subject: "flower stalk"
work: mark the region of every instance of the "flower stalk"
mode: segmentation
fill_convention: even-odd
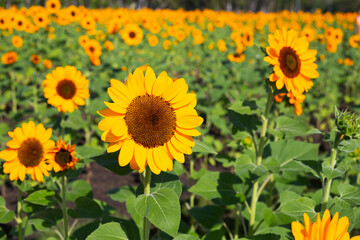
[[[24,232],[22,222],[23,224],[22,217],[22,192],[18,187],[18,191],[17,208],[17,212],[18,212],[17,216],[16,221],[18,225],[18,239],[20,240],[24,240]]]
[[[63,237],[64,235],[64,240],[67,240],[68,238],[68,224],[67,207],[66,193],[67,185],[67,180],[65,175],[64,174],[61,178],[61,190],[62,206],[63,220],[64,230]]]
[[[338,146],[341,141],[341,135],[343,135],[339,132],[336,132],[335,138],[331,149],[330,167],[333,169],[335,168],[337,154],[338,150]],[[323,211],[327,209],[327,205],[330,194],[331,185],[332,183],[332,179],[328,179],[328,180],[325,185],[325,189],[323,195],[322,209]]]
[[[260,138],[258,148],[256,152],[256,165],[260,167],[262,160],[263,149],[265,145],[266,141],[266,136],[268,124],[268,117],[270,110],[273,98],[273,92],[274,90],[270,86],[266,107],[265,112],[262,116],[262,126]],[[263,188],[261,188],[259,192],[259,182],[257,179],[254,183],[253,188],[251,203],[250,210],[249,228],[248,232],[251,237],[254,233],[255,216],[256,212],[256,206],[259,196]]]
[[[145,170],[142,174],[142,178],[144,187],[144,194],[146,195],[150,194],[150,189],[151,175],[151,171],[148,165]],[[144,216],[143,223],[143,240],[149,240],[150,234],[150,221],[145,217]]]

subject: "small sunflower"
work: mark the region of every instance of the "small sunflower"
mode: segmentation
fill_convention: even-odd
[[[68,144],[60,138],[56,143],[56,144],[53,148],[49,153],[51,156],[48,161],[49,164],[54,171],[55,172],[63,171],[67,169],[73,169],[76,164],[76,163],[81,160],[75,157],[75,149],[76,145],[72,145]]]
[[[46,79],[43,81],[44,91],[44,97],[48,99],[48,103],[53,106],[57,108],[59,112],[72,112],[79,107],[77,105],[85,105],[85,99],[89,97],[88,81],[85,76],[81,75],[81,72],[72,66],[68,66],[64,67],[58,67],[50,73],[46,75]]]
[[[94,58],[95,57],[99,58],[102,54],[101,46],[99,42],[93,39],[92,39],[90,40],[89,40],[85,43],[84,48],[85,53],[90,57]]]
[[[43,62],[43,66],[47,69],[53,68],[52,67],[52,61],[48,59],[44,59]]]
[[[31,62],[34,64],[39,64],[40,63],[41,57],[40,56],[36,54],[32,54],[31,58]]]
[[[187,93],[188,86],[183,78],[175,81],[168,77],[167,73],[163,72],[156,78],[154,71],[148,66],[145,75],[138,67],[133,74],[129,73],[126,84],[114,79],[110,81],[111,86],[108,90],[108,94],[114,103],[105,102],[108,108],[98,111],[99,114],[105,118],[99,122],[98,126],[100,130],[104,131],[101,137],[103,141],[109,142],[107,152],[114,152],[120,149],[118,160],[120,166],[124,166],[130,164],[131,168],[140,172],[144,171],[147,165],[153,173],[158,174],[162,171],[172,170],[173,166],[173,158],[182,164],[185,161],[184,154],[192,154],[191,148],[195,145],[192,136],[197,136],[201,133],[194,128],[200,126],[203,121],[197,114],[194,108],[196,104],[196,95],[193,93]]]
[[[130,46],[134,46],[140,44],[143,38],[143,32],[141,28],[138,25],[134,24],[127,24],[121,32],[121,36],[125,43]]]
[[[268,56],[264,57],[264,61],[269,63],[274,66],[273,71],[275,72],[270,75],[269,80],[272,82],[276,82],[277,89],[281,89],[285,85],[288,92],[292,92],[294,96],[301,94],[305,91],[307,92],[313,85],[313,82],[309,78],[317,78],[319,75],[316,70],[317,66],[314,62],[316,58],[317,51],[308,49],[309,44],[305,37],[297,38],[297,32],[293,30],[286,31],[283,27],[282,31],[278,30],[274,34],[269,34],[268,41],[270,46],[265,48]]]
[[[19,48],[23,45],[23,39],[19,36],[13,36],[11,40],[14,47]]]
[[[51,150],[54,145],[54,141],[50,140],[52,133],[52,128],[45,129],[41,123],[36,126],[34,122],[30,121],[29,123],[23,123],[21,128],[17,127],[13,132],[7,132],[12,139],[6,143],[8,148],[0,152],[0,158],[6,160],[3,165],[4,173],[10,174],[9,179],[12,180],[19,180],[24,181],[26,174],[30,174],[32,179],[43,183],[43,175],[49,176],[48,172],[51,168],[45,161],[50,157],[47,151]]]
[[[17,53],[13,51],[12,51],[5,53],[1,58],[1,62],[6,65],[9,65],[15,63],[17,60]]]
[[[48,0],[45,5],[45,6],[49,13],[55,13],[59,11],[61,7],[61,4],[59,0]]]

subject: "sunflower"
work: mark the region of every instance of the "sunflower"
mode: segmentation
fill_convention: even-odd
[[[151,47],[155,47],[158,43],[159,41],[157,37],[158,36],[153,35],[149,35],[151,36],[148,36],[148,42]]]
[[[113,51],[114,47],[113,43],[111,41],[107,41],[104,43],[104,47],[109,51]]]
[[[50,20],[48,16],[45,12],[40,12],[38,13],[32,17],[33,21],[36,26],[40,28],[44,28],[48,26],[50,24]]]
[[[55,13],[59,11],[61,7],[61,4],[59,0],[48,0],[45,5],[46,8],[49,13]]]
[[[349,220],[346,216],[339,219],[339,214],[337,211],[334,215],[332,219],[329,210],[326,209],[321,220],[320,215],[318,212],[316,222],[312,223],[308,215],[304,212],[304,225],[296,221],[292,222],[291,226],[293,235],[296,240],[356,240],[360,240],[360,236],[356,236],[351,238],[347,231],[349,226]]]
[[[79,37],[78,42],[80,45],[80,46],[85,47],[89,40],[89,37],[87,35],[83,35]]]
[[[17,53],[13,51],[9,51],[11,52],[8,52],[3,55],[2,54],[1,61],[2,63],[8,65],[15,63],[17,60]]]
[[[47,69],[53,68],[52,67],[52,61],[48,59],[44,59],[43,62],[43,66]]]
[[[51,156],[48,160],[49,165],[53,168],[54,172],[64,171],[64,170],[72,168],[73,170],[76,163],[81,160],[75,157],[75,149],[76,145],[72,145],[68,144],[60,138],[56,143],[56,144],[53,148],[49,153]]]
[[[36,54],[32,54],[31,58],[31,62],[34,64],[39,64],[40,63],[41,57],[40,56]]]
[[[108,94],[114,103],[105,102],[108,108],[98,111],[99,114],[105,118],[99,122],[98,126],[100,130],[104,131],[101,137],[103,141],[109,142],[107,152],[114,152],[120,149],[118,160],[120,167],[129,164],[131,168],[140,172],[144,171],[147,165],[153,173],[158,174],[162,171],[172,170],[173,166],[173,158],[182,164],[185,161],[184,154],[192,154],[192,148],[195,144],[191,136],[197,136],[201,133],[194,128],[200,126],[203,121],[197,114],[194,108],[196,104],[196,95],[193,93],[187,93],[188,87],[184,79],[178,79],[175,81],[168,77],[167,73],[163,72],[156,78],[154,71],[148,66],[145,75],[138,67],[133,74],[129,73],[126,84],[114,79],[110,81],[111,86],[108,90]]]
[[[305,91],[307,92],[313,85],[313,82],[309,78],[317,78],[319,75],[316,70],[317,66],[314,62],[316,59],[317,50],[308,50],[309,44],[305,37],[297,38],[297,32],[293,30],[287,31],[283,28],[282,31],[278,30],[274,34],[269,34],[268,41],[270,46],[265,48],[268,56],[264,57],[264,61],[269,63],[274,66],[274,72],[270,75],[269,80],[272,82],[276,82],[277,89],[282,89],[284,84],[288,92],[292,92],[294,96],[301,94]]]
[[[44,91],[44,97],[48,99],[48,103],[53,106],[57,108],[59,112],[72,112],[79,107],[77,105],[85,105],[84,99],[89,98],[88,81],[85,76],[81,75],[81,72],[72,66],[67,66],[63,67],[58,67],[50,73],[46,75],[46,79],[43,81]]]
[[[9,179],[12,180],[19,180],[24,181],[26,174],[30,174],[32,179],[43,183],[43,175],[49,176],[48,172],[52,168],[45,163],[49,156],[48,152],[54,145],[54,141],[50,140],[52,133],[52,128],[46,129],[41,123],[36,126],[34,122],[30,121],[29,123],[23,123],[21,128],[15,128],[13,132],[7,132],[12,139],[6,143],[8,148],[0,152],[0,158],[6,160],[2,167],[5,174],[10,174]]]
[[[82,19],[84,20],[81,21],[81,25],[84,29],[89,30],[95,29],[96,27],[96,23],[94,19],[95,18],[93,18],[89,16],[86,17]]]
[[[11,40],[14,47],[19,48],[23,45],[23,39],[19,36],[13,36]]]
[[[100,57],[102,53],[101,46],[99,42],[93,39],[89,40],[88,40],[84,47],[85,52],[88,56],[93,58],[94,57]]]
[[[25,17],[25,16],[18,14],[16,14],[14,18],[13,25],[15,29],[19,31],[23,31],[25,30],[28,23],[28,21]]]
[[[134,24],[127,24],[121,32],[121,36],[125,43],[130,46],[134,46],[140,44],[143,38],[143,32],[141,28],[138,25]]]

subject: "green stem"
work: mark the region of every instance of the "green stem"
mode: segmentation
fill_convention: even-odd
[[[151,171],[149,167],[148,165],[143,173],[143,177],[144,193],[146,195],[150,194]],[[149,240],[150,232],[150,221],[145,217],[144,216],[143,223],[143,240]]]
[[[263,120],[258,150],[256,154],[256,164],[257,166],[261,165],[262,159],[263,149],[266,142],[266,137],[268,122],[268,117],[272,102],[273,98],[273,89],[270,87],[268,96],[267,103],[264,115],[262,115],[262,120]],[[258,194],[259,183],[257,179],[254,183],[253,188],[251,203],[250,211],[249,230],[249,236],[252,236],[254,233],[255,215],[256,213],[256,206],[258,199],[259,192]]]
[[[64,226],[64,230],[63,237],[64,235],[64,240],[67,240],[68,238],[68,224],[67,207],[67,202],[66,198],[67,184],[66,176],[63,175],[61,178],[61,188],[62,206],[63,220]]]
[[[34,104],[33,102],[34,106],[33,106],[34,108],[34,112],[37,113],[38,109],[38,102],[37,89],[37,85],[35,84],[33,88]]]
[[[19,188],[18,191],[18,196],[17,205],[18,215],[16,220],[18,225],[18,236],[19,240],[24,240],[24,232],[22,224],[22,192]]]
[[[335,137],[331,151],[330,166],[333,170],[334,169],[336,162],[336,158],[338,150],[338,146],[341,141],[341,133],[337,131]],[[327,205],[330,194],[331,185],[332,183],[332,179],[329,179],[325,185],[325,190],[323,195],[322,210],[326,210],[327,209]]]
[[[61,113],[61,117],[60,124],[61,135],[60,135],[63,139],[64,141],[65,135],[64,137],[65,132],[65,128],[63,127],[62,126],[63,121],[64,123],[65,117],[65,113]]]
[[[11,88],[12,104],[12,112],[15,113],[17,112],[17,106],[16,91],[15,84],[13,83],[11,84]],[[14,79],[13,81],[15,81]]]

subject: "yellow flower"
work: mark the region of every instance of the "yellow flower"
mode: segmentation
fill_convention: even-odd
[[[61,7],[61,4],[59,0],[48,0],[45,5],[45,6],[49,13],[55,13],[59,11]]]
[[[23,40],[22,38],[18,36],[16,36],[12,37],[12,40],[11,40],[14,47],[19,48],[23,45]]]
[[[134,46],[140,44],[143,38],[143,32],[141,28],[138,25],[134,24],[127,24],[121,32],[121,36],[125,43],[130,46]]]
[[[52,64],[51,60],[47,59],[44,59],[43,62],[44,67],[47,69],[48,69],[52,68]]]
[[[6,161],[3,165],[4,173],[9,174],[9,180],[19,180],[24,181],[26,174],[30,174],[32,179],[43,183],[43,175],[49,176],[48,171],[50,171],[51,167],[45,163],[49,157],[48,152],[54,145],[54,141],[50,140],[52,133],[52,128],[46,129],[41,123],[36,126],[31,120],[29,123],[23,123],[21,128],[15,128],[13,132],[7,132],[12,139],[6,143],[8,148],[0,152],[0,159],[4,159]]]
[[[196,105],[196,95],[193,93],[187,93],[188,87],[184,79],[178,79],[174,82],[164,70],[157,78],[154,72],[149,66],[144,74],[138,67],[133,74],[129,73],[125,86],[121,81],[112,79],[110,82],[111,86],[108,90],[108,94],[114,103],[105,102],[108,108],[98,111],[99,114],[105,118],[99,122],[98,126],[100,130],[105,131],[100,138],[104,141],[109,142],[107,152],[114,152],[120,150],[118,161],[120,166],[124,166],[129,164],[132,169],[142,172],[148,165],[153,173],[158,174],[162,171],[173,170],[173,158],[182,164],[185,161],[184,154],[192,154],[191,148],[196,144],[191,136],[197,136],[201,133],[194,128],[199,126],[203,121],[194,108]]]
[[[73,169],[76,164],[76,163],[81,160],[75,157],[75,149],[76,145],[72,145],[68,144],[60,138],[56,143],[56,145],[50,152],[49,150],[49,155],[52,155],[49,158],[48,162],[51,167],[56,172],[63,171],[67,169]]]
[[[360,236],[353,237],[350,239],[350,236],[347,230],[349,226],[349,221],[346,216],[339,219],[339,214],[337,211],[331,220],[331,218],[329,210],[325,210],[324,214],[322,219],[320,219],[320,215],[318,212],[316,222],[312,223],[308,215],[304,212],[304,225],[296,221],[292,222],[291,226],[293,235],[295,240],[360,240]]]
[[[278,30],[274,34],[269,34],[268,41],[270,46],[265,48],[268,56],[264,57],[264,61],[269,63],[274,66],[273,71],[275,72],[270,75],[269,80],[272,82],[276,82],[277,89],[282,89],[284,84],[288,92],[292,92],[294,96],[301,94],[305,91],[307,92],[313,85],[313,82],[309,78],[317,78],[319,75],[316,70],[317,66],[314,62],[316,59],[317,50],[308,50],[309,44],[305,37],[297,38],[297,32],[293,30],[287,31],[283,27],[282,31]]]
[[[31,62],[34,64],[39,64],[39,63],[41,59],[41,57],[40,56],[36,54],[32,54],[31,58]]]
[[[46,79],[43,81],[44,91],[44,97],[48,99],[48,103],[53,106],[56,107],[59,112],[72,112],[79,107],[77,105],[85,105],[85,99],[89,97],[88,81],[85,76],[81,75],[81,72],[72,66],[68,66],[64,67],[58,67],[50,73],[46,75]]]
[[[5,53],[1,58],[1,62],[6,65],[9,65],[15,63],[17,60],[17,53],[13,51],[12,51]]]
[[[109,41],[107,41],[104,43],[104,47],[109,51],[113,51],[114,47],[113,43]]]

